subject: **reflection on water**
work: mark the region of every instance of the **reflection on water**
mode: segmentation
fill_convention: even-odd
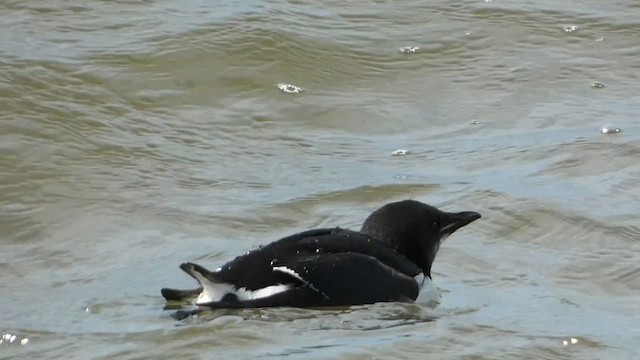
[[[0,4],[0,212],[0,309],[0,357],[59,358],[309,358],[457,358],[635,358],[640,340],[638,317],[640,282],[639,254],[640,108],[636,82],[639,28],[635,1],[564,3],[545,1],[462,1],[442,3],[264,1],[215,4],[198,1],[90,1],[78,6],[63,1],[29,2],[11,0]],[[483,219],[446,242],[434,264],[434,281],[442,297],[439,304],[382,304],[342,309],[260,309],[210,312],[178,323],[170,318],[177,308],[165,305],[158,290],[168,284],[193,285],[177,267],[186,260],[214,267],[241,253],[291,233],[313,227],[339,226],[357,229],[370,212],[385,202],[411,197],[449,209],[469,209],[483,213]]]

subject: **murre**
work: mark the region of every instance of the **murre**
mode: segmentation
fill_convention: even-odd
[[[406,200],[387,204],[376,210],[367,218],[359,232],[338,228],[310,230],[289,236],[237,257],[213,272],[195,263],[183,263],[179,267],[199,282],[200,288],[191,290],[161,289],[163,297],[168,300],[181,300],[197,296],[196,305],[206,308],[236,308],[284,306],[306,307],[343,306],[399,301],[404,302],[414,301],[417,297],[421,286],[417,278],[431,277],[432,265],[442,242],[455,231],[481,217],[478,212],[444,212],[432,206],[413,200]]]

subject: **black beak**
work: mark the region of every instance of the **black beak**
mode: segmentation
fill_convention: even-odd
[[[466,212],[452,213],[443,212],[441,219],[441,223],[440,236],[445,237],[450,235],[460,228],[482,217],[479,213],[471,211]]]

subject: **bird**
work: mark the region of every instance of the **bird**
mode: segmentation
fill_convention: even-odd
[[[194,298],[198,309],[285,307],[311,308],[371,304],[381,302],[415,302],[425,278],[432,279],[431,269],[441,243],[455,231],[480,218],[480,214],[474,211],[446,212],[420,201],[409,199],[386,204],[374,211],[367,217],[359,231],[338,228],[323,228],[304,231],[280,239],[239,256],[213,271],[193,262],[182,263],[179,267],[201,285],[196,289],[182,290],[167,288],[160,289],[162,295],[167,301]]]

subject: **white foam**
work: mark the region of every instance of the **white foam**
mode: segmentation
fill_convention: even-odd
[[[417,303],[434,306],[440,302],[441,295],[439,290],[437,288],[433,283],[431,279],[425,276],[421,273],[415,277],[416,281],[419,286],[419,292],[418,296],[415,301]]]
[[[422,289],[425,283],[426,282],[431,280],[427,277],[421,272],[420,274],[415,276],[414,278],[417,283],[418,283],[419,287],[419,289]]]

